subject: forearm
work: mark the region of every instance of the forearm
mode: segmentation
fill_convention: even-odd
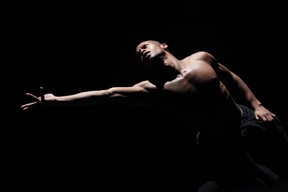
[[[234,82],[236,82],[237,85],[234,87],[237,87],[238,90],[237,91],[242,99],[246,102],[254,109],[262,105],[261,103],[248,86],[240,77],[234,74],[233,76]]]
[[[126,95],[118,93],[113,89],[109,88],[111,89],[104,90],[100,90],[88,91],[80,92],[75,94],[59,96],[55,96],[55,101],[50,104],[54,104],[62,106],[88,106],[96,104],[107,103],[121,103],[130,101],[130,99],[126,98]]]
[[[101,90],[97,91],[87,91],[74,94],[70,95],[60,96],[55,96],[55,101],[58,102],[64,103],[67,102],[73,102],[89,100],[93,98],[97,99],[106,98],[104,97],[109,97],[108,90]]]

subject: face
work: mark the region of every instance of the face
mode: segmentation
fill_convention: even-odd
[[[136,48],[136,53],[138,56],[140,60],[144,65],[148,71],[150,75],[150,79],[153,83],[160,84],[165,82],[173,78],[175,78],[175,73],[176,73],[175,69],[168,65],[164,63],[164,58],[168,47],[167,44],[163,43],[164,44],[158,43],[160,42],[149,40],[151,41],[145,41],[139,44]]]
[[[150,41],[145,41],[139,44],[136,48],[136,53],[138,56],[141,62],[146,63],[148,63],[160,56],[165,54],[164,46],[163,45],[165,44],[162,44],[156,41],[152,41],[152,40]]]

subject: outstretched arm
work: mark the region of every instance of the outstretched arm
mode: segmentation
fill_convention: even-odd
[[[149,89],[153,89],[155,87],[147,81],[142,82],[138,83],[133,86],[127,87],[113,87],[108,89],[87,91],[77,93],[69,95],[57,96],[51,93],[44,93],[44,90],[41,86],[41,92],[40,97],[30,93],[25,94],[30,97],[35,101],[29,103],[23,104],[21,107],[22,110],[27,110],[42,104],[70,104],[84,105],[85,104],[93,104],[98,102],[115,101],[119,98],[134,98],[142,95],[147,94]]]

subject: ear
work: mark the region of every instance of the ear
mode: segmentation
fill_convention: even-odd
[[[168,51],[168,44],[164,43],[161,44],[161,45],[163,49]]]

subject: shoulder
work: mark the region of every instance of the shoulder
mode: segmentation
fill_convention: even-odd
[[[211,62],[215,62],[216,60],[216,58],[210,53],[206,51],[200,51],[196,52],[190,55],[190,58],[194,60],[200,60],[205,61],[210,63]]]
[[[208,52],[203,51],[199,51],[194,53],[190,56],[189,61],[190,64],[186,71],[185,75],[183,76],[185,77],[193,81],[193,80],[197,82],[209,81],[216,78],[217,76],[213,66],[217,62],[213,55]]]
[[[218,64],[218,62],[214,56],[210,53],[206,51],[199,51],[192,54],[186,58],[186,62],[187,62],[189,67],[188,68],[187,72],[188,74],[193,76],[210,75],[215,72],[215,66],[219,65]]]

